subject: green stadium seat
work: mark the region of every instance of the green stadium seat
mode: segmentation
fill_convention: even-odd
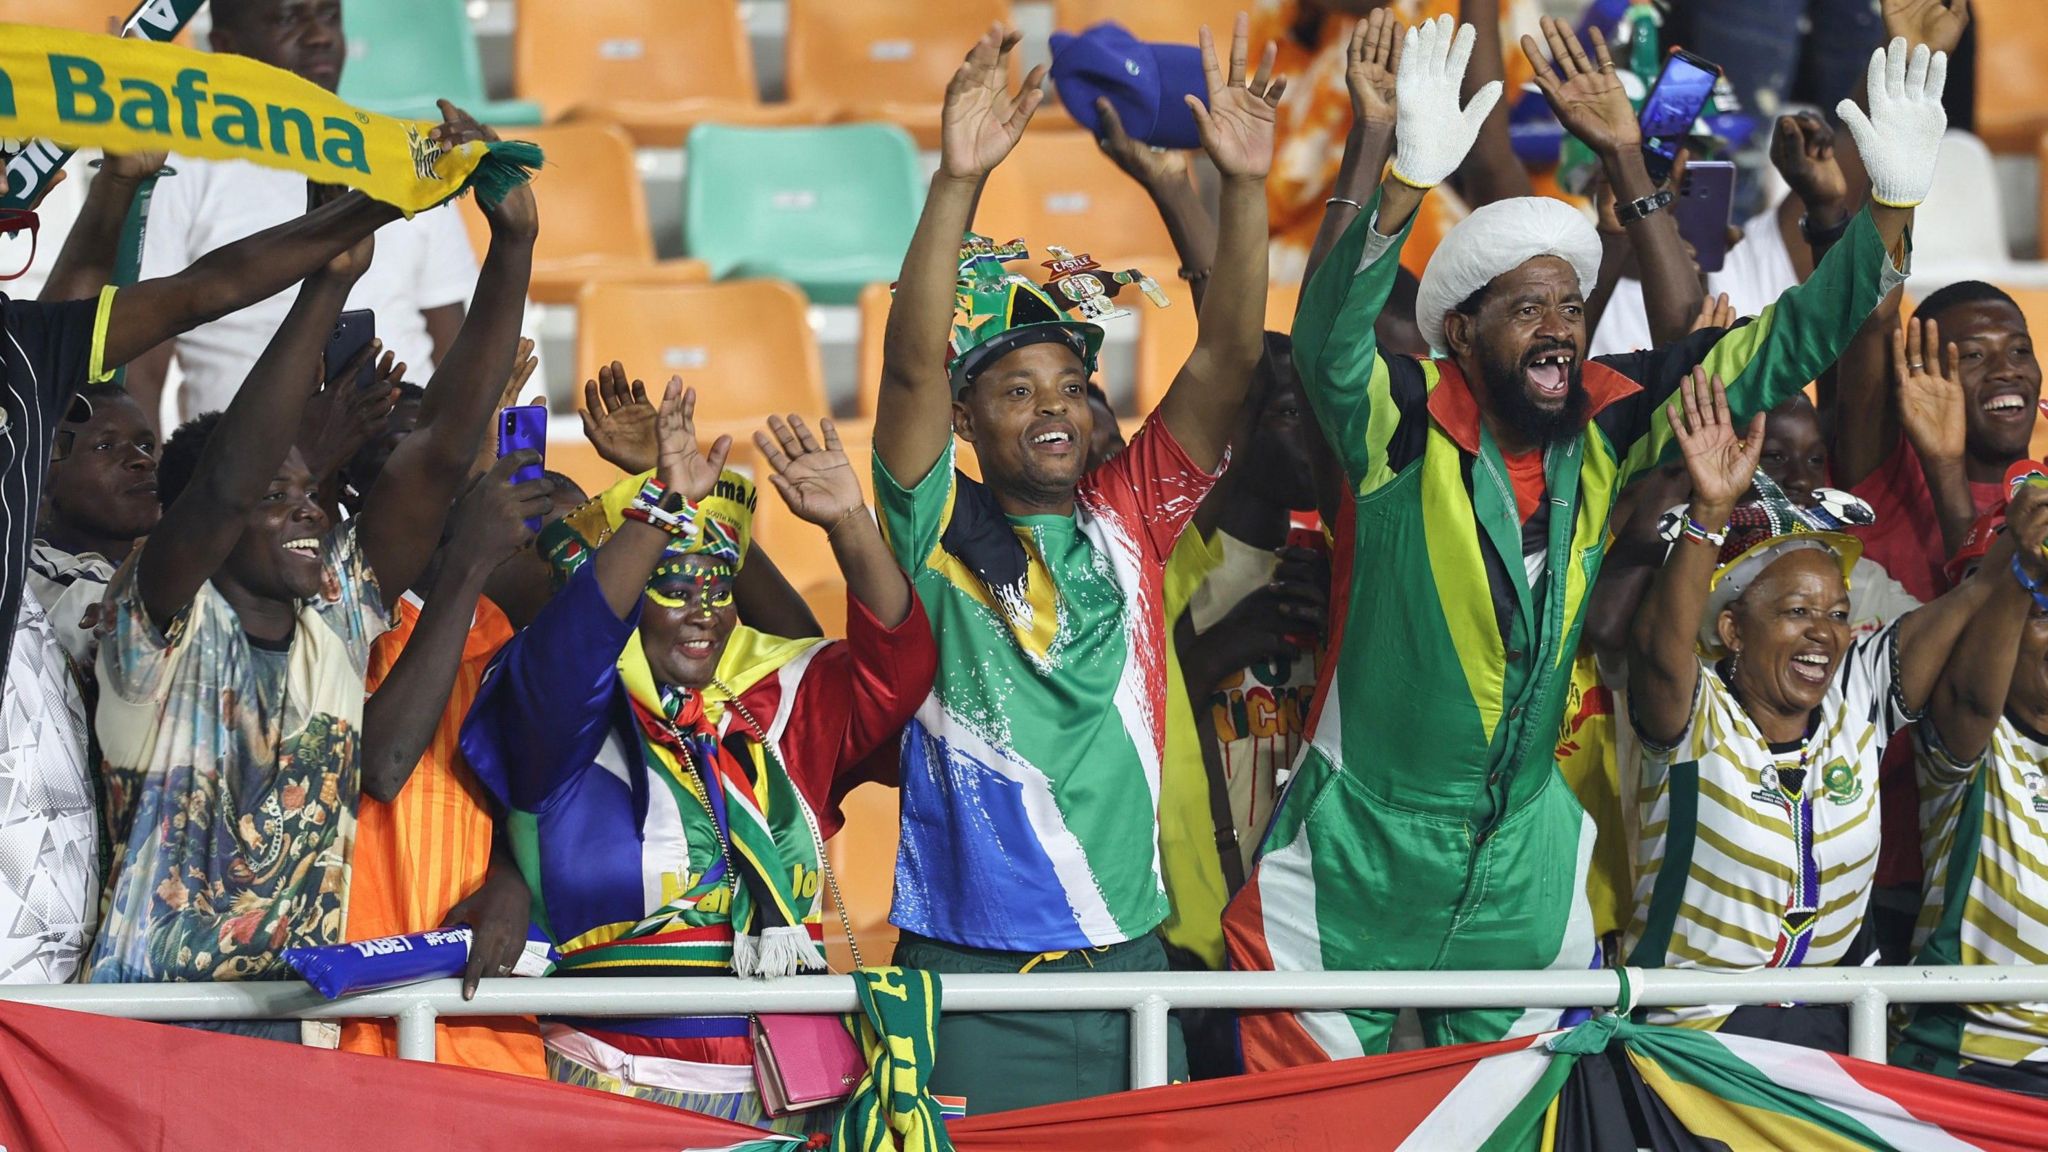
[[[344,0],[343,13],[348,53],[338,94],[345,100],[372,111],[403,118],[438,120],[437,99],[448,99],[487,125],[532,126],[543,122],[540,106],[525,100],[491,100],[487,95],[477,43],[462,0]]]
[[[817,303],[852,304],[868,282],[895,280],[921,207],[920,170],[911,136],[895,125],[873,123],[814,127],[745,128],[711,124],[700,126],[688,137],[684,218],[686,252],[709,265],[715,277],[772,277],[796,282]]]

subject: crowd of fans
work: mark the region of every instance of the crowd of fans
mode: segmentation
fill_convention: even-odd
[[[1936,170],[1948,62],[1969,23],[1966,0],[1882,0],[1883,28],[1844,27],[1825,55],[1859,62],[1835,116],[1784,115],[1769,153],[1791,197],[1751,221],[1735,251],[1748,300],[1710,292],[1657,181],[1606,40],[1552,20],[1508,50],[1497,0],[1465,0],[1457,20],[1291,11],[1279,39],[1200,33],[1207,92],[1186,98],[1218,190],[1213,217],[1190,181],[1190,156],[1135,142],[1105,101],[1101,146],[1158,204],[1199,311],[1195,349],[1128,443],[1094,377],[1104,318],[1156,285],[1073,257],[1045,284],[1014,271],[1015,246],[973,234],[976,197],[1045,99],[1039,72],[1009,80],[1017,33],[991,28],[946,89],[941,156],[888,313],[869,509],[857,470],[822,412],[774,417],[754,435],[765,473],[728,471],[729,437],[699,441],[692,394],[607,365],[584,389],[585,434],[623,479],[592,494],[492,435],[534,369],[519,328],[540,214],[525,187],[484,208],[490,245],[479,269],[450,223],[248,165],[174,159],[136,284],[108,286],[121,219],[164,155],[108,157],[39,302],[4,300],[0,777],[7,789],[0,980],[119,982],[291,979],[285,949],[469,924],[471,990],[543,944],[560,974],[768,976],[823,971],[837,801],[865,780],[901,789],[895,963],[938,972],[1688,968],[1723,972],[1872,962],[2035,963],[2048,952],[2048,485],[2021,479],[2042,384],[2023,314],[1991,284],[1950,284],[1901,317],[1914,217]],[[821,1130],[830,1112],[772,1116],[757,1090],[744,1018],[443,1021],[440,1060],[601,1088],[783,1130]],[[1028,1012],[944,1017],[931,1089],[981,1113],[1115,1090],[1129,1068],[1122,1013]],[[1381,1052],[1394,1041],[1392,1012],[1177,1017],[1170,1058],[1177,1079]],[[1897,1019],[1895,1062],[2043,1096],[2048,1005],[1926,1006]],[[214,43],[333,88],[341,71],[339,4],[215,0]],[[1594,211],[1539,195],[1508,147],[1502,82],[1525,75],[1600,167]],[[848,593],[846,637],[829,638],[750,533],[758,498],[824,531]],[[1843,1050],[1844,1013],[1828,1006],[1706,1006],[1647,1018]],[[1570,1012],[1421,1012],[1428,1044],[1500,1039],[1559,1026]],[[197,1027],[393,1056],[388,1026],[219,1021]],[[370,305],[392,327],[345,364],[321,355],[344,307]],[[1305,279],[1293,333],[1262,332],[1269,266]],[[170,355],[186,365],[185,422],[159,437],[156,393]],[[441,145],[492,134],[446,104]],[[1328,135],[1320,166],[1286,158],[1296,133]],[[1350,107],[1303,119],[1333,84]],[[1320,79],[1296,97],[1288,57]]]

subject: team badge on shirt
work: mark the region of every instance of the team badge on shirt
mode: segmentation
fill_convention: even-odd
[[[2048,814],[2048,777],[2039,772],[2026,772],[2023,777],[2023,782],[2031,794],[2030,803],[2032,810],[2037,814]]]
[[[1838,759],[1828,766],[1822,776],[1823,789],[1827,799],[1831,804],[1842,805],[1851,804],[1861,797],[1865,785],[1859,780],[1850,764]]]

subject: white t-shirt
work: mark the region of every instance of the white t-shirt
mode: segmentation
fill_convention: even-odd
[[[144,279],[173,275],[215,249],[305,214],[307,180],[298,174],[239,161],[205,161],[174,155],[169,161],[176,174],[158,180],[150,207],[140,274]],[[377,335],[408,367],[407,378],[423,384],[432,369],[432,346],[422,311],[468,301],[479,270],[460,218],[452,207],[444,206],[380,228],[372,265],[350,292],[347,308],[375,310]],[[183,378],[177,407],[181,419],[225,408],[286,315],[296,295],[297,286],[177,338],[176,359]]]
[[[1707,275],[1707,291],[1711,296],[1726,292],[1738,316],[1756,316],[1787,289],[1800,283],[1772,207],[1743,223],[1744,238],[1728,251],[1722,270]],[[1590,356],[1622,354],[1652,347],[1652,342],[1641,282],[1633,278],[1619,279],[1591,342]]]
[[[84,706],[64,653],[33,593],[25,588],[7,661],[6,691],[0,701],[0,983],[66,983],[74,976],[94,932],[99,896],[98,819],[93,788],[87,773],[87,721]]]

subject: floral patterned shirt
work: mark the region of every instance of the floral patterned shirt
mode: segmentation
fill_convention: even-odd
[[[96,721],[105,759],[108,836],[117,847],[102,899],[101,930],[90,954],[88,979],[94,983],[285,978],[284,947],[342,943],[359,769],[365,673],[371,643],[390,626],[389,614],[350,523],[336,528],[323,542],[323,591],[301,604],[285,664],[283,692],[266,694],[259,680],[262,667],[232,607],[209,582],[164,634],[151,624],[131,565],[115,579],[113,631],[98,651],[99,698]]]

